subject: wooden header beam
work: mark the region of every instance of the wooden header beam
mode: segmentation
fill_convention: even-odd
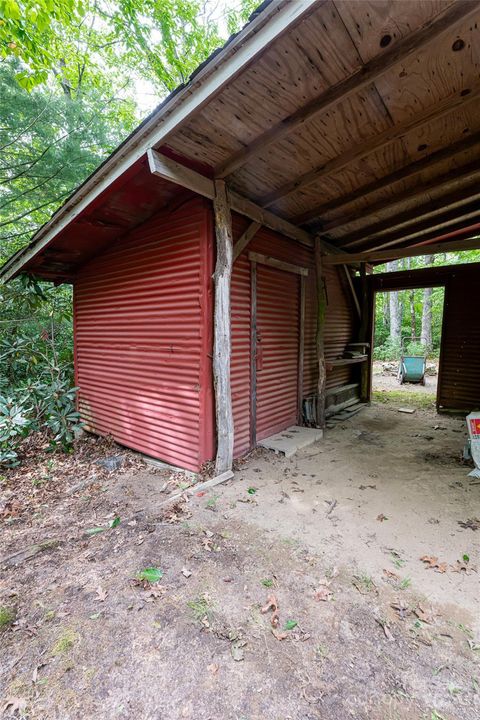
[[[477,12],[480,3],[476,0],[457,0],[424,25],[373,58],[344,80],[329,88],[323,93],[259,136],[249,145],[235,153],[216,169],[216,176],[226,177],[245,164],[253,157],[263,151],[272,143],[280,141],[304,123],[360,90],[373,82],[395,65],[403,61],[424,46],[452,28],[458,22]]]
[[[151,173],[164,179],[187,188],[199,194],[212,200],[216,197],[214,181],[170,159],[153,149],[149,149],[147,154]],[[248,199],[229,189],[229,203],[231,209],[249,218],[255,222],[265,226],[305,245],[313,247],[314,241],[312,236],[306,231],[262,208]]]
[[[440,253],[455,252],[465,250],[480,249],[480,222],[476,225],[471,227],[470,236],[474,232],[478,233],[477,237],[471,237],[467,239],[448,242],[438,242],[434,244],[421,245],[417,245],[407,248],[398,248],[390,250],[381,250],[359,253],[328,255],[324,256],[323,261],[324,265],[342,265],[349,264],[353,262],[385,262],[396,259],[409,257],[426,256]],[[468,228],[464,230],[467,232]]]

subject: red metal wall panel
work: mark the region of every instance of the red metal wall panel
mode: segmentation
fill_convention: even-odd
[[[298,401],[300,293],[300,279],[298,275],[273,268],[258,263],[256,268],[257,304],[256,309],[257,323],[256,420],[256,439],[259,441],[289,426],[297,423],[298,413]]]
[[[234,456],[238,457],[251,449],[250,430],[250,377],[251,373],[250,358],[251,317],[250,310],[250,264],[247,253],[252,250],[287,262],[308,268],[309,272],[306,282],[306,304],[305,311],[304,346],[303,397],[316,393],[318,373],[316,350],[316,320],[317,314],[315,265],[313,249],[302,246],[266,228],[262,228],[253,239],[248,247],[235,262],[232,279],[232,398],[235,432]],[[328,306],[325,333],[325,353],[328,360],[340,356],[348,343],[355,339],[355,312],[348,289],[342,279],[340,268],[326,268]],[[327,374],[327,388],[350,382],[354,371],[350,365],[342,368],[336,368]],[[233,215],[234,239],[238,239],[250,222],[244,218]]]
[[[211,278],[213,263],[211,212],[206,203],[199,199],[189,202],[175,212],[159,214],[86,265],[76,277],[74,296],[76,370],[79,388],[79,409],[87,428],[103,435],[111,435],[120,443],[171,463],[196,471],[214,452],[211,368],[211,321],[212,315]]]

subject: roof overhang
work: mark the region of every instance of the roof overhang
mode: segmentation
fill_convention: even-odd
[[[8,261],[0,273],[6,280],[25,270],[41,274],[36,257],[73,242],[81,222],[108,223],[109,203],[122,185],[126,198],[132,189],[149,188],[148,171],[153,173],[159,196],[133,214],[123,228],[125,232],[161,206],[174,192],[199,192],[184,175],[192,170],[206,197],[212,196],[213,178],[224,178],[234,199],[254,221],[272,225],[294,239],[304,241],[321,232],[325,251],[339,254],[327,262],[380,261],[378,253],[400,258],[412,247],[412,254],[425,254],[428,245],[474,246],[480,220],[480,81],[480,1],[469,0],[369,3],[369,11],[355,0],[273,0],[262,5],[242,31],[203,64],[186,84],[171,95],[66,202],[34,237],[30,245]],[[170,165],[169,172],[162,174],[157,168]],[[177,174],[170,172],[172,161],[177,163]]]

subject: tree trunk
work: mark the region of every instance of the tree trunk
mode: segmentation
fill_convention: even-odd
[[[214,203],[217,259],[214,277],[215,287],[214,336],[213,371],[215,392],[216,412],[217,449],[215,471],[217,475],[232,469],[234,434],[230,374],[231,342],[230,292],[233,257],[233,247],[231,214],[224,181],[219,180],[214,182],[216,194]]]
[[[401,340],[401,317],[402,315],[399,295],[399,291],[393,291],[389,293],[389,304],[390,326],[390,339],[392,343],[400,344]],[[394,260],[387,263],[387,271],[392,272],[398,270],[398,260]]]
[[[432,288],[425,288],[423,292],[422,328],[421,329],[421,344],[427,349],[432,349]],[[424,263],[426,267],[434,265],[434,256],[425,256]]]

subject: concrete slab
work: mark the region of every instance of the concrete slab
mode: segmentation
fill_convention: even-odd
[[[283,453],[287,458],[293,456],[297,451],[314,443],[323,438],[323,431],[319,429],[296,426],[292,426],[285,430],[267,438],[259,442],[258,445],[265,448],[273,450],[278,453]]]

